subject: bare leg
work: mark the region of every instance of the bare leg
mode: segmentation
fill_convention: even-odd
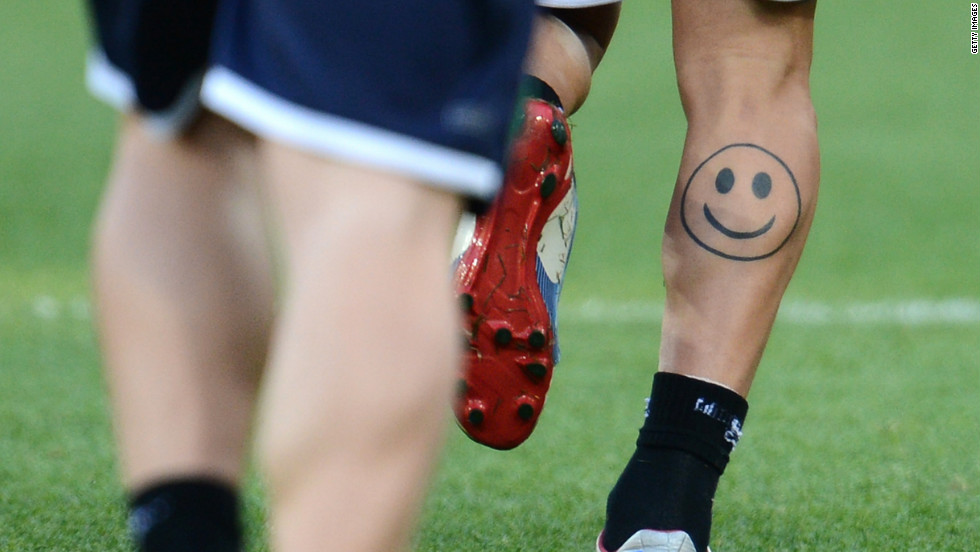
[[[94,234],[94,274],[99,326],[119,445],[124,483],[130,491],[160,481],[183,477],[210,477],[235,485],[242,475],[249,426],[272,315],[273,293],[271,265],[262,233],[256,191],[247,185],[253,166],[247,161],[253,144],[247,135],[216,116],[206,116],[185,135],[175,140],[159,140],[147,135],[138,117],[130,115],[123,121],[112,173]]]
[[[263,144],[263,156],[285,241],[286,293],[275,337],[263,402],[263,424],[259,433],[260,454],[270,486],[273,547],[292,552],[330,550],[388,551],[405,549],[444,433],[445,410],[458,360],[455,304],[448,284],[445,261],[459,208],[457,198],[397,176],[314,157],[273,144]]]
[[[815,208],[819,178],[819,161],[815,117],[809,93],[809,75],[815,2],[781,4],[751,0],[727,2],[692,1],[674,2],[675,56],[682,101],[689,120],[689,129],[664,236],[663,257],[667,298],[659,369],[708,379],[747,395],[784,291],[800,258]],[[774,217],[772,228],[755,238],[747,235],[762,228]],[[755,177],[763,174],[769,175],[768,188],[763,175],[756,189],[752,188]],[[742,234],[725,235],[717,226]],[[707,221],[706,205],[716,223]],[[733,177],[731,190],[723,189]]]
[[[611,551],[626,544],[672,543],[670,550],[706,550],[710,536],[712,504],[718,481],[741,434],[747,396],[784,291],[800,258],[816,205],[819,170],[816,122],[808,88],[815,2],[773,3],[756,0],[676,0],[673,4],[674,47],[678,81],[689,129],[664,234],[662,257],[667,296],[662,330],[660,372],[656,375],[648,411],[635,450],[607,501],[607,519],[602,544]]]

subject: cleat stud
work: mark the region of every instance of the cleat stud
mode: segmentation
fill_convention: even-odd
[[[542,182],[540,192],[543,199],[547,199],[555,190],[557,186],[557,178],[554,173],[550,173],[545,176]]]
[[[471,294],[467,293],[462,293],[459,297],[460,304],[464,312],[470,312],[473,308],[475,302],[474,298]]]
[[[534,407],[530,404],[524,403],[519,406],[517,410],[518,417],[525,421],[529,421],[533,417],[535,412]]]
[[[537,378],[544,378],[547,374],[547,367],[540,363],[530,363],[525,368],[529,374]]]
[[[530,335],[528,339],[528,343],[532,348],[539,349],[543,348],[547,343],[547,338],[544,332],[540,330],[534,330]]]
[[[505,346],[511,343],[513,337],[512,333],[509,329],[505,328],[500,328],[496,330],[494,336],[494,340],[497,345],[501,346]]]
[[[551,128],[551,132],[554,139],[558,146],[564,146],[568,140],[568,130],[561,120],[555,119],[552,123]]]
[[[479,409],[472,409],[467,415],[467,420],[473,425],[477,426],[482,424],[484,420],[485,416],[483,411]]]

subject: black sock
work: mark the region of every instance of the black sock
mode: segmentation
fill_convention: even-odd
[[[611,552],[618,549],[632,534],[641,529],[682,530],[692,538],[698,551],[705,552],[710,535],[712,506],[719,479],[740,436],[748,406],[745,400],[735,392],[716,384],[679,375],[661,372],[655,375],[647,417],[640,431],[636,450],[610,494],[607,504],[607,518],[603,539],[604,547]]]
[[[539,78],[529,74],[525,74],[521,82],[520,89],[520,96],[523,98],[533,98],[545,101],[560,109],[563,109],[559,96],[551,86]]]
[[[140,552],[238,552],[242,551],[242,531],[239,518],[237,492],[231,487],[216,481],[202,478],[174,480],[140,490],[133,494],[130,504],[129,524],[132,535]]]

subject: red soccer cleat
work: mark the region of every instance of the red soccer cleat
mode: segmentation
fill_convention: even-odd
[[[474,233],[455,270],[455,287],[464,310],[464,332],[468,345],[465,373],[454,412],[464,432],[476,442],[501,450],[515,448],[530,436],[541,412],[559,354],[556,309],[574,233],[577,204],[575,195],[570,131],[562,110],[542,100],[530,99],[525,102],[522,129],[512,145],[511,158],[502,190],[491,208],[476,220]]]

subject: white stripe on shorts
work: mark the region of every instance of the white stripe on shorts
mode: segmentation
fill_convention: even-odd
[[[86,63],[86,84],[89,90],[94,96],[120,111],[128,110],[135,102],[135,91],[132,83],[124,72],[110,62],[102,50],[94,50],[89,53]]]
[[[455,192],[482,199],[491,199],[496,192],[502,178],[501,169],[492,160],[356,121],[313,110],[275,95],[224,67],[218,66],[207,71],[201,93],[202,101],[206,106],[259,136],[283,142],[308,151],[399,173]]]

